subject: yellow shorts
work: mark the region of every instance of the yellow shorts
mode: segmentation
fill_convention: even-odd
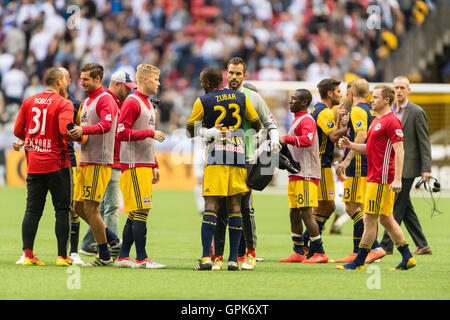
[[[76,177],[77,175],[78,167],[71,167],[72,169],[72,173],[73,177]]]
[[[332,172],[331,168],[321,168],[321,178],[319,182],[318,189],[318,201],[334,201],[335,197],[335,188],[333,172]]]
[[[120,180],[120,189],[123,197],[125,212],[129,213],[134,211],[152,209],[152,189],[153,169],[150,167],[137,167],[125,170],[121,175]]]
[[[359,203],[364,204],[365,200],[366,188],[366,177],[348,177],[344,182],[343,202],[355,203]]]
[[[84,166],[80,166],[77,171],[74,188],[74,195],[73,197],[74,201],[79,201],[90,200],[98,202],[101,202],[110,179],[111,175],[111,168],[107,166],[101,165],[86,165]]]
[[[393,211],[394,200],[395,196],[395,192],[389,189],[390,185],[386,184],[381,184],[370,182],[367,183],[365,202],[364,208],[364,212],[368,214],[384,215],[389,216]]]
[[[303,180],[296,180],[294,181],[289,181],[288,188],[288,196],[289,208],[318,207],[317,190],[317,185],[311,181]]]
[[[209,165],[204,168],[203,183],[203,196],[231,196],[248,192],[249,190],[246,184],[247,173],[247,169],[235,166],[225,165]]]

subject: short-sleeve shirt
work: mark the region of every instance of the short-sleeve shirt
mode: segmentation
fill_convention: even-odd
[[[206,165],[213,165],[215,164],[245,167],[245,158],[244,121],[245,119],[252,123],[260,118],[252,105],[249,99],[244,93],[226,88],[218,88],[198,98],[194,104],[191,116],[188,121],[188,124],[194,126],[196,122],[201,121],[204,127],[209,128],[222,124],[221,130],[227,130],[231,134],[230,138],[224,139],[220,141],[214,141],[208,144]]]
[[[317,133],[319,140],[319,155],[321,163],[321,168],[330,168],[334,157],[334,144],[327,135],[337,130],[337,128],[333,112],[328,106],[322,103],[317,103],[311,111],[311,115],[316,122],[317,128]]]
[[[366,150],[367,148],[367,159],[368,169],[367,182],[373,182],[381,184],[389,184],[393,181],[395,173],[395,152],[393,149],[393,144],[399,141],[403,141],[403,136],[402,125],[399,119],[391,112],[373,120],[368,132]]]
[[[370,105],[366,103],[359,103],[351,108],[349,120],[348,125],[348,137],[350,141],[354,142],[357,132],[362,131],[367,131],[375,117],[375,114]],[[356,153],[346,170],[346,176],[351,177],[363,177],[367,176],[367,159],[366,154]],[[344,154],[346,157],[350,150],[346,149]]]
[[[47,90],[32,96],[24,100],[19,112],[15,125],[14,132],[17,137],[25,141],[24,147],[28,166],[28,173],[45,173],[57,171],[70,166],[70,161],[66,141],[60,131],[65,130],[66,124],[72,121],[74,113],[74,108],[72,102],[56,93],[52,91]]]

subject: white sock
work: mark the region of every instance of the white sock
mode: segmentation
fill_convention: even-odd
[[[203,212],[205,204],[204,203],[204,199],[202,194],[203,192],[203,186],[198,184],[197,184],[194,189],[194,192],[196,204],[199,212]]]
[[[334,224],[334,226],[339,227],[337,228],[341,228],[345,222],[347,222],[350,218],[348,214],[346,214],[339,216],[339,217]]]

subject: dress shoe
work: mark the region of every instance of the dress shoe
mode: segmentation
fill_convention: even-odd
[[[425,248],[419,248],[412,254],[417,255],[431,255],[432,253],[431,248],[427,247]]]

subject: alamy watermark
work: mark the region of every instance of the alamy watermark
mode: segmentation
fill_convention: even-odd
[[[366,12],[368,16],[366,23],[367,28],[371,30],[374,29],[381,29],[381,10],[380,6],[376,5],[370,5],[369,7],[368,5]]]
[[[67,289],[72,290],[77,290],[81,289],[81,270],[79,266],[75,265],[74,265],[67,268],[66,273],[69,274],[66,281],[66,285]]]
[[[376,289],[381,289],[381,270],[378,266],[374,265],[371,265],[366,268],[366,273],[370,274],[369,275],[366,282],[367,288],[371,290]]]
[[[79,6],[75,5],[71,5],[66,9],[66,13],[70,14],[66,22],[66,25],[69,30],[80,29],[81,17],[81,13],[80,15],[81,10]]]

